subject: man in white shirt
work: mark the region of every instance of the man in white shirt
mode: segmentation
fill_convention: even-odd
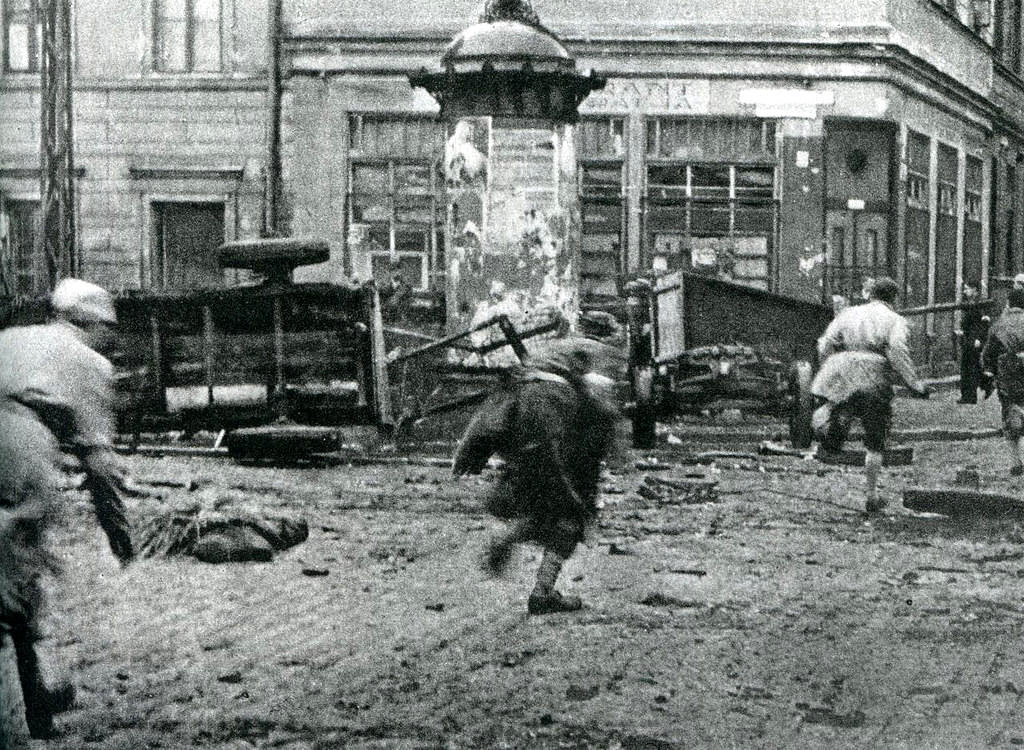
[[[819,358],[822,364],[812,384],[812,394],[826,402],[814,412],[812,421],[821,449],[826,452],[838,451],[846,438],[853,419],[859,419],[864,429],[867,512],[878,512],[886,503],[878,497],[877,486],[891,415],[892,385],[902,381],[916,397],[927,398],[930,392],[917,376],[909,353],[907,322],[892,307],[899,293],[895,280],[883,277],[875,280],[867,303],[847,308],[836,316],[818,341]]]
[[[29,731],[37,739],[54,735],[53,715],[70,707],[74,697],[73,687],[68,681],[52,689],[45,684],[35,648],[41,634],[39,619],[43,600],[42,575],[59,567],[46,539],[62,501],[64,448],[79,458],[97,518],[108,537],[112,551],[125,564],[135,556],[122,497],[128,484],[112,448],[114,429],[112,364],[97,351],[109,340],[116,317],[113,301],[108,293],[96,285],[76,279],[61,280],[50,299],[54,319],[44,325],[13,327],[0,331],[0,618],[9,631],[15,648]]]

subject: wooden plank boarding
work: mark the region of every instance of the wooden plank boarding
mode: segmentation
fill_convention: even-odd
[[[203,339],[204,373],[208,396],[208,403],[213,406],[214,400],[214,351],[215,343],[213,315],[209,305],[204,305],[203,310]]]
[[[386,431],[392,431],[396,424],[393,414],[389,381],[387,355],[384,337],[384,328],[379,293],[375,285],[372,285],[368,296],[369,316],[370,352],[372,372],[371,387],[375,409],[379,425]]]
[[[287,416],[287,409],[285,389],[284,362],[285,353],[284,340],[283,306],[281,295],[277,294],[273,298],[274,348],[274,368],[273,393],[269,394],[273,410],[279,418]]]
[[[838,452],[828,453],[818,452],[814,454],[816,459],[824,464],[855,466],[864,466],[866,451],[862,449],[844,449]],[[886,449],[883,455],[883,466],[904,466],[913,464],[913,446],[894,446]]]
[[[973,517],[1006,518],[1016,520],[1024,519],[1024,503],[1017,497],[962,487],[941,488],[908,487],[903,490],[903,504],[906,508],[917,511],[935,513],[952,517]]]

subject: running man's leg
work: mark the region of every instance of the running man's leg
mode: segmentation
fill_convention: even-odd
[[[544,614],[554,612],[579,610],[582,606],[582,602],[579,597],[563,595],[555,587],[557,580],[565,561],[571,556],[579,542],[583,539],[584,526],[581,520],[573,518],[548,519],[541,540],[544,545],[543,557],[537,573],[536,583],[528,602],[528,610],[530,614]]]
[[[1001,397],[1003,433],[1010,449],[1011,463],[1010,474],[1015,477],[1024,474],[1024,452],[1022,444],[1024,437],[1024,407],[1005,398]]]
[[[891,399],[881,396],[871,395],[864,398],[859,410],[862,424],[864,428],[866,494],[866,509],[869,513],[881,510],[886,504],[885,500],[879,497],[877,486],[883,463],[886,441],[891,421]]]

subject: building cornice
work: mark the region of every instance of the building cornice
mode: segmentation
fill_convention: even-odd
[[[241,181],[244,175],[244,166],[233,164],[202,164],[186,165],[170,163],[160,163],[141,162],[129,164],[128,169],[131,179],[208,179]]]
[[[991,91],[981,92],[953,78],[928,61],[887,40],[772,43],[713,39],[674,41],[626,38],[621,37],[599,44],[593,40],[583,43],[569,39],[565,42],[581,67],[592,66],[607,78],[648,76],[655,70],[671,76],[714,79],[739,78],[750,80],[794,79],[810,85],[818,81],[883,81],[926,99],[956,116],[969,119],[983,129],[991,129],[993,123],[1024,133],[1024,122],[1011,119],[991,97]],[[419,37],[386,40],[356,37],[331,39],[287,38],[285,44],[288,76],[348,75],[402,77],[423,67],[436,68],[444,40]],[[884,65],[889,72],[880,73],[877,66]],[[779,68],[779,60],[791,65]],[[650,63],[658,57],[660,65]],[[713,57],[717,64],[708,64]]]
[[[208,78],[188,77],[138,77],[113,79],[98,77],[79,77],[74,80],[73,91],[189,91],[263,91],[266,87],[265,75],[261,74],[257,76],[241,78],[231,77]],[[38,74],[0,74],[0,91],[39,91],[40,82]]]
[[[8,165],[0,162],[0,178],[7,179],[24,179],[37,181],[41,179],[41,170],[39,166],[23,165]],[[80,178],[84,177],[86,173],[85,167],[80,166],[76,166],[73,170],[75,177]]]

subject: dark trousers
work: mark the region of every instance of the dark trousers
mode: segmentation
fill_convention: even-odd
[[[891,396],[887,393],[859,392],[841,404],[823,405],[820,409],[829,409],[828,419],[818,430],[817,437],[820,445],[825,451],[834,452],[841,450],[846,440],[854,420],[860,421],[864,431],[863,443],[867,449],[876,452],[883,452],[891,420]]]
[[[973,339],[970,346],[965,345],[961,347],[960,368],[960,401],[970,403],[977,403],[977,393],[981,383],[981,368],[980,353],[973,345]]]

